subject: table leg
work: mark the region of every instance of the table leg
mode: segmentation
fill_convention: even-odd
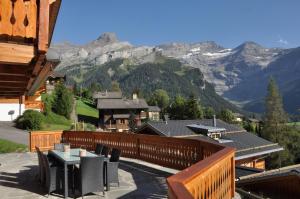
[[[66,162],[64,165],[64,194],[65,198],[68,198],[68,168]]]
[[[108,165],[106,162],[105,166],[106,164],[105,168],[106,182],[107,191],[111,190],[110,189],[110,184],[108,180]]]

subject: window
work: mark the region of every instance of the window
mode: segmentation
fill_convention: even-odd
[[[120,124],[125,124],[125,119],[121,119],[120,122]]]

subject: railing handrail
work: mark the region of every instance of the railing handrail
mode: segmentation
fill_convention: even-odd
[[[212,155],[204,159],[189,167],[174,175],[167,178],[167,182],[172,191],[176,196],[181,196],[177,198],[181,198],[190,199],[194,198],[188,190],[186,189],[185,184],[186,184],[194,178],[200,175],[205,172],[212,166],[216,164],[220,161],[224,159],[233,153],[234,153],[235,149],[230,147],[224,147],[223,149]],[[231,194],[234,194],[234,190],[233,188],[233,193]]]

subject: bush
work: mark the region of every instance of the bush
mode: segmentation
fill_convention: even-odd
[[[18,117],[16,121],[16,126],[23,129],[32,130],[40,130],[42,127],[42,122],[44,118],[44,115],[41,113],[37,111],[33,110],[26,110],[21,117]]]

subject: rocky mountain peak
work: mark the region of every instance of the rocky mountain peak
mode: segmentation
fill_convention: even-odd
[[[260,45],[252,41],[247,41],[245,42],[237,47],[236,46],[236,50],[242,50],[257,49],[261,49],[265,48]]]
[[[118,42],[118,39],[115,33],[111,32],[106,32],[102,34],[97,38],[96,42],[97,41],[103,43],[114,43]]]

